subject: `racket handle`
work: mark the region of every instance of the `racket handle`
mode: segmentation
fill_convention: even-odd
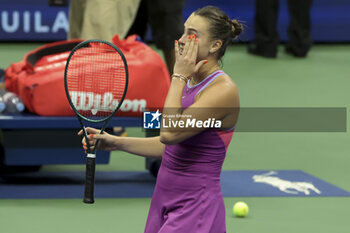
[[[96,164],[94,155],[90,154],[88,154],[86,164],[86,170],[85,185],[85,189],[83,202],[89,204],[95,203],[94,202],[94,192],[95,166]]]

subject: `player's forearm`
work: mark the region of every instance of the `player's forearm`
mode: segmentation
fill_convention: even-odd
[[[122,137],[118,138],[118,149],[126,152],[134,154],[139,156],[153,158],[161,158],[163,154],[165,147],[165,145],[160,142],[159,137],[159,136],[155,137],[142,138],[130,137]]]
[[[175,78],[174,80],[173,78],[164,106],[163,111],[163,115],[173,116],[172,119],[176,123],[181,117],[182,110],[181,99],[184,87],[185,87],[186,83],[182,80]],[[179,142],[183,140],[180,139],[179,141],[178,136],[181,135],[179,132],[180,131],[166,130],[162,127],[160,131],[160,141],[165,144],[174,144]]]

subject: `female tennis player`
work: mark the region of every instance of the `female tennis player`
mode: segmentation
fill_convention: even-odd
[[[220,129],[214,128],[195,127],[191,130],[179,127],[169,130],[162,127],[159,137],[145,138],[119,137],[105,133],[99,135],[99,130],[87,128],[89,135],[90,145],[94,145],[96,139],[100,140],[98,147],[105,150],[120,150],[146,157],[162,158],[162,162],[160,167],[145,229],[145,233],[222,233],[226,232],[225,215],[225,208],[220,183],[220,175],[227,148],[230,142],[238,116],[239,100],[237,87],[230,77],[220,69],[220,61],[225,52],[227,45],[241,33],[242,25],[236,20],[231,20],[223,11],[211,6],[207,6],[192,13],[184,25],[184,35],[175,43],[176,59],[172,80],[163,111],[163,115],[174,115],[171,121],[181,121],[190,116],[197,121],[205,121],[209,119],[219,120],[222,124]],[[83,138],[83,145],[86,150],[86,145]],[[77,134],[82,135],[82,130]]]

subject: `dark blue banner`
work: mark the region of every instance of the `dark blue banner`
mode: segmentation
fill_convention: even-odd
[[[0,40],[13,41],[11,40],[30,41],[48,41],[62,40],[66,39],[69,24],[68,17],[68,7],[50,7],[47,0],[33,0],[29,1],[19,0],[12,0],[10,1],[0,1]]]
[[[68,28],[68,7],[53,7],[48,5],[48,0],[32,0],[28,1],[22,0],[12,0],[10,1],[0,0],[0,41],[54,41],[66,39]],[[311,32],[313,40],[317,42],[350,42],[350,13],[350,1],[346,0],[314,0],[311,11],[311,21],[312,25]],[[254,37],[254,23],[255,7],[254,0],[200,0],[187,0],[183,14],[185,19],[195,10],[206,5],[213,5],[218,7],[225,11],[231,18],[236,18],[243,21],[246,26],[245,32],[241,37],[241,41],[251,41]],[[287,41],[287,30],[289,22],[289,16],[287,8],[287,0],[280,0],[278,27],[281,41]]]

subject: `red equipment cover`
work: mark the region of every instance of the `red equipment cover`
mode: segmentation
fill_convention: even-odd
[[[64,71],[66,62],[71,50],[83,40],[67,40],[44,45],[26,54],[24,60],[13,64],[5,70],[5,85],[8,90],[17,94],[21,97],[27,109],[31,112],[44,116],[72,116],[75,115],[67,100],[64,88]],[[123,53],[127,61],[129,73],[129,85],[126,97],[120,109],[117,114],[119,116],[142,116],[142,111],[148,108],[163,107],[167,93],[170,86],[170,78],[167,68],[162,59],[157,53],[144,43],[136,40],[136,35],[130,36],[124,40],[120,40],[117,35],[113,38],[113,42]]]

